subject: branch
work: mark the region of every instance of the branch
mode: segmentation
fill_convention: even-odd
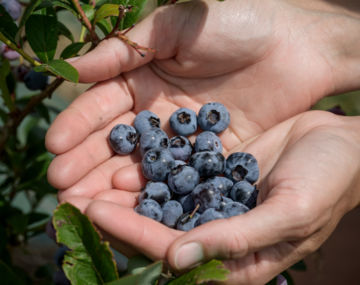
[[[64,82],[64,78],[57,78],[50,84],[40,93],[32,97],[23,110],[18,111],[15,113],[10,113],[11,118],[7,122],[1,129],[0,142],[0,155],[3,151],[6,143],[11,133],[13,133],[17,128],[25,117],[33,111],[35,107],[41,103],[45,98],[50,97],[55,90]]]

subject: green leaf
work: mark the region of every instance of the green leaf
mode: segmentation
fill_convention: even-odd
[[[16,273],[6,264],[1,260],[0,261],[0,268],[1,284],[4,285],[15,285],[13,284],[21,285],[25,284],[24,280],[18,277],[17,273]]]
[[[26,22],[30,16],[33,12],[38,6],[42,1],[43,0],[31,0],[29,4],[27,5],[25,10],[22,15],[20,20],[19,27],[18,31],[16,35],[16,40],[19,42],[23,28]]]
[[[0,19],[1,17],[0,24],[0,33],[1,33],[9,40],[15,44],[16,44],[15,38],[17,33],[18,29],[17,25],[15,23],[12,18],[1,4],[0,7]]]
[[[110,4],[108,3],[103,5],[96,11],[94,19],[94,23],[98,23],[97,22],[110,16],[118,16],[119,14],[119,4]]]
[[[25,24],[25,28],[27,39],[32,49],[36,54],[41,61],[47,62],[53,59],[56,50],[58,37],[58,23],[55,15],[49,13],[49,15],[31,15]]]
[[[91,5],[86,4],[82,4],[81,6],[86,16],[89,20],[90,21],[92,21],[94,19],[95,11],[94,7]]]
[[[217,260],[212,260],[207,263],[199,266],[192,270],[173,280],[168,283],[168,285],[181,285],[185,284],[190,285],[200,284],[211,281],[223,281],[227,280],[227,276],[229,272],[224,266],[222,262]]]
[[[75,7],[72,6],[74,5],[71,5],[62,1],[57,0],[53,0],[55,1],[52,1],[53,6],[56,7],[60,7],[65,9],[69,11],[76,16],[77,16],[77,12]]]
[[[78,55],[78,53],[81,49],[86,43],[84,42],[77,42],[69,45],[63,50],[60,56],[63,59],[65,59],[73,57]]]
[[[62,23],[61,22],[57,22],[58,28],[58,35],[62,35],[69,39],[72,42],[74,42],[74,38],[71,31]]]
[[[72,65],[67,62],[63,60],[52,60],[44,64],[43,64],[34,68],[35,71],[39,72],[43,72],[47,71],[57,76],[59,76],[65,79],[66,80],[77,83],[79,78],[79,75],[77,71]]]
[[[117,280],[112,282],[106,283],[106,285],[153,285],[155,282],[159,277],[162,271],[163,264],[162,261],[158,261],[148,266],[143,270],[140,273],[131,275],[125,276]]]
[[[111,24],[110,23],[107,19],[103,19],[99,21],[96,24],[101,30],[105,36],[107,35],[111,32],[112,28]]]
[[[124,6],[130,5],[133,7],[132,8],[130,12],[126,13],[124,19],[121,24],[121,29],[125,29],[132,26],[134,24],[136,24],[144,8],[147,1],[145,0],[126,0],[126,5]]]
[[[11,71],[10,65],[9,61],[4,58],[0,58],[2,59],[0,63],[0,86],[1,94],[5,104],[11,112],[15,109],[15,105],[11,97],[9,88],[7,80],[7,78]]]
[[[99,233],[95,229],[89,219],[76,208],[67,202],[57,207],[53,214],[53,224],[56,230],[56,234],[57,242],[65,245],[71,250],[66,253],[64,258],[63,269],[66,275],[70,279],[72,285],[95,284],[102,284],[106,282],[110,282],[118,279],[118,275],[115,261],[109,246],[108,242],[101,241]]]
[[[130,274],[134,274],[138,273],[143,270],[153,262],[145,256],[141,255],[137,255],[129,259],[127,265],[127,272]]]

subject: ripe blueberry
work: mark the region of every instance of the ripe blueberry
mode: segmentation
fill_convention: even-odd
[[[177,160],[187,161],[191,155],[193,150],[192,144],[191,143],[188,138],[187,138],[183,136],[175,136],[170,139],[169,148],[174,158]]]
[[[170,172],[168,176],[168,184],[170,188],[174,193],[182,195],[185,195],[191,192],[195,187],[195,186],[199,184],[200,177],[198,172],[192,167],[185,165],[180,165],[180,166],[173,168]]]
[[[220,139],[214,132],[208,131],[202,131],[196,138],[194,146],[195,152],[208,151],[222,152],[222,144]]]
[[[220,103],[216,102],[212,102],[206,104],[201,107],[198,114],[198,123],[201,129],[205,131],[211,131],[216,133],[220,133],[227,128],[230,122],[230,115],[228,111],[224,105]]]
[[[109,140],[110,145],[115,152],[121,155],[128,154],[132,152],[135,148],[137,144],[138,140],[138,134],[135,129],[131,126],[123,124],[119,124],[115,126],[114,126],[111,131],[110,133]]]
[[[196,132],[197,128],[197,118],[196,113],[192,110],[185,108],[180,108],[173,113],[170,118],[170,125],[176,134],[184,136],[188,136]]]
[[[158,147],[164,148],[168,148],[169,144],[169,139],[166,133],[162,130],[158,128],[154,128],[144,132],[140,137],[140,144],[139,142],[141,155],[145,155],[143,154],[150,149],[155,148],[160,148]]]
[[[144,110],[137,114],[134,121],[134,126],[140,135],[144,133],[144,132],[154,128],[160,128],[160,120],[158,116],[154,113],[150,111],[146,110]]]
[[[155,201],[151,199],[144,199],[140,204],[135,207],[135,211],[139,214],[150,218],[159,222],[162,220],[163,214],[161,206]]]
[[[249,153],[241,152],[235,152],[230,155],[226,160],[225,172],[225,176],[235,182],[246,180],[252,184],[259,178],[259,169],[257,161],[253,155]]]
[[[174,160],[169,150],[164,148],[155,148],[147,151],[144,155],[142,161],[142,171],[145,177],[150,180],[155,181],[165,181],[169,173],[174,165]]]
[[[204,151],[202,152],[194,153],[191,157],[189,161],[189,165],[193,167],[199,172],[201,178],[202,177],[210,177],[222,174],[224,170],[225,163],[225,159],[223,155],[222,154],[218,152],[208,151]]]

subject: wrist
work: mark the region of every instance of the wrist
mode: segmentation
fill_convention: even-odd
[[[303,20],[301,24],[309,37],[309,41],[313,43],[319,53],[327,63],[331,71],[333,86],[330,96],[331,95],[360,89],[360,1],[356,0],[333,1],[325,0],[308,0],[304,1],[288,0],[287,2],[301,10]]]

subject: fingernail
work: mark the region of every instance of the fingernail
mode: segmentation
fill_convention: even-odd
[[[195,242],[191,242],[180,247],[176,253],[175,258],[175,264],[177,268],[179,270],[191,267],[197,264],[203,260],[204,256],[203,250],[201,244]]]

